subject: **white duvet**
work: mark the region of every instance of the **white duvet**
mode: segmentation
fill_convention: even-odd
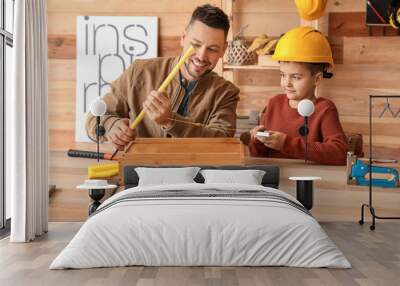
[[[136,187],[119,193],[105,201],[100,207],[97,213],[89,218],[72,240],[51,264],[49,269],[105,267],[136,265],[155,266],[246,266],[280,266],[350,268],[350,264],[314,218],[298,208],[273,197],[277,195],[298,203],[293,197],[279,190],[260,186],[231,184],[181,184],[175,185]],[[211,189],[215,191],[264,191],[273,199],[266,199],[255,197],[204,197],[177,196],[170,198],[142,198],[130,200],[121,199],[141,192],[178,190],[182,191],[205,192]]]

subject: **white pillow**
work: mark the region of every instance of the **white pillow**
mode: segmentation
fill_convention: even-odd
[[[222,170],[207,169],[200,171],[205,180],[205,183],[231,183],[242,184],[257,185],[261,185],[264,176],[266,172],[262,170]]]
[[[138,167],[134,169],[137,173],[139,178],[138,186],[158,185],[173,184],[195,183],[194,179],[201,168],[197,167],[192,167],[170,168],[156,168],[142,167]]]

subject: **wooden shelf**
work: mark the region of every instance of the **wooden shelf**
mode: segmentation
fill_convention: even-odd
[[[268,66],[250,65],[232,65],[224,64],[223,67],[224,70],[279,70],[279,66]]]

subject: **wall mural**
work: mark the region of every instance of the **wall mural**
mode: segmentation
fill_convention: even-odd
[[[86,114],[89,110],[91,101],[97,97],[105,94],[110,91],[111,84],[135,59],[152,58],[157,56],[158,21],[157,17],[115,16],[77,16],[77,69],[76,92],[76,125],[75,140],[78,142],[90,142],[85,130],[85,124]]]

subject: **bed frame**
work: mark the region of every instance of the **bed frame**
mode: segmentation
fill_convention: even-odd
[[[228,165],[226,166],[213,166],[201,165],[197,167],[199,167],[202,169],[207,169],[230,170],[246,170],[251,169],[262,170],[267,171],[262,180],[262,185],[267,187],[278,188],[279,186],[279,166],[259,165],[237,166]],[[166,166],[133,165],[129,165],[124,167],[124,185],[125,189],[138,186],[139,178],[135,170],[136,167],[156,167],[160,168],[175,167],[183,167],[174,165]],[[198,183],[204,183],[204,178],[199,172],[194,180]]]

